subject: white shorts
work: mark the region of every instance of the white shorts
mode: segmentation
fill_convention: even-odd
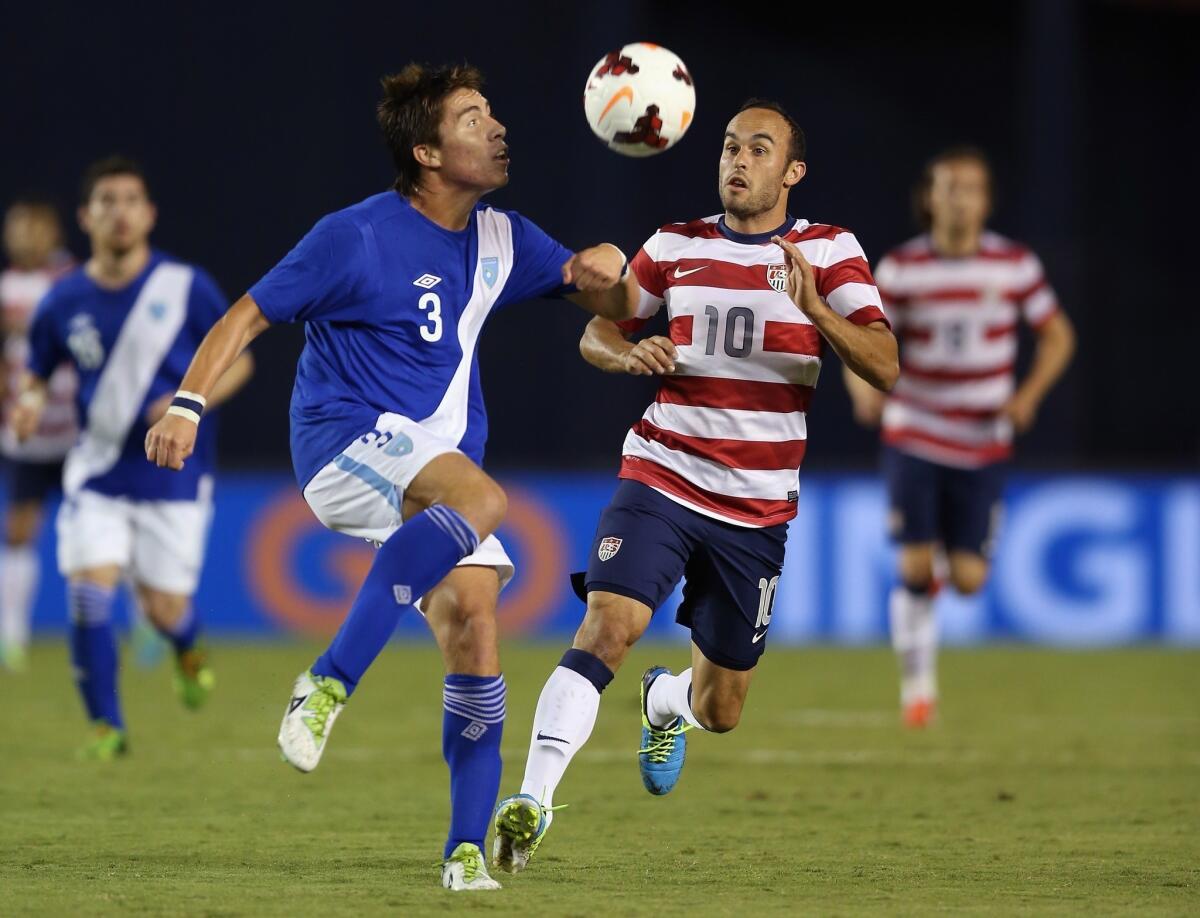
[[[56,520],[58,568],[64,576],[90,568],[117,564],[136,582],[160,591],[191,596],[195,591],[199,580],[212,513],[212,482],[207,478],[202,480],[198,500],[142,501],[84,490],[63,502]]]
[[[427,430],[417,422],[397,414],[384,413],[377,419],[375,429],[356,440],[315,475],[303,491],[304,498],[322,524],[332,530],[377,543],[383,543],[402,526],[403,493],[420,471],[437,456],[460,452],[454,443]],[[502,589],[511,579],[516,568],[498,538],[490,535],[480,543],[477,550],[460,561],[458,566],[482,566],[496,568]]]

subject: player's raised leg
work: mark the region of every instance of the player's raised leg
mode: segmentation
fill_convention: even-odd
[[[448,574],[460,561],[478,548],[481,539],[491,534],[503,518],[507,501],[501,488],[462,453],[446,452],[423,465],[410,481],[393,481],[358,460],[330,464],[387,494],[384,502],[399,501],[399,495],[424,509],[409,518],[384,541],[347,616],[327,650],[297,680],[277,739],[285,759],[301,771],[311,771],[318,764],[334,722],[361,678],[393,634],[401,615]]]
[[[467,565],[457,567],[421,601],[421,608],[434,634],[443,657],[446,673],[443,691],[443,719],[442,750],[450,772],[450,826],[443,854],[442,884],[455,891],[500,888],[488,875],[483,855],[484,843],[498,792],[502,766],[500,751],[506,708],[506,688],[499,662],[495,613],[501,582],[496,567]],[[494,537],[469,561],[492,550],[507,564],[507,558]]]
[[[137,587],[138,601],[149,623],[172,647],[175,657],[175,690],[183,704],[188,708],[197,709],[205,703],[215,684],[215,677],[208,660],[208,653],[199,642],[200,626],[199,617],[190,593],[164,591],[139,583]]]

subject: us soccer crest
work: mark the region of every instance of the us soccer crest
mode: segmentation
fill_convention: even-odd
[[[782,293],[786,292],[788,273],[786,265],[782,264],[768,265],[766,275],[769,285],[778,292]]]
[[[622,544],[623,540],[618,537],[606,537],[601,540],[598,549],[598,555],[601,561],[605,561],[609,560],[617,554]]]
[[[498,257],[485,257],[480,260],[482,279],[489,288],[494,285],[498,277]]]

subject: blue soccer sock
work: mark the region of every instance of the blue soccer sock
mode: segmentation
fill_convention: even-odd
[[[401,615],[414,601],[434,587],[465,557],[476,550],[479,540],[469,523],[457,512],[445,506],[435,505],[409,519],[380,548],[369,572],[348,614],[327,651],[318,658],[311,669],[315,675],[335,677],[344,684],[348,695],[352,694],[362,676],[392,636]]]
[[[193,648],[197,641],[199,630],[199,622],[194,605],[189,603],[187,608],[179,620],[169,627],[153,623],[155,628],[172,646],[177,655],[181,655]]]
[[[118,696],[118,653],[111,618],[114,590],[87,581],[73,581],[68,584],[68,602],[71,620],[71,655],[77,685],[90,721],[103,721],[119,729],[125,728]]]
[[[448,857],[461,842],[476,844],[482,850],[498,793],[502,768],[500,749],[505,714],[506,688],[503,676],[479,676],[451,674],[444,681],[443,754],[450,771],[451,823],[443,857]]]

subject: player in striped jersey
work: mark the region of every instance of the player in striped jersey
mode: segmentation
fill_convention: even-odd
[[[677,620],[692,630],[692,666],[677,675],[660,666],[647,670],[641,681],[642,737],[639,760],[644,786],[655,795],[671,791],[683,765],[686,729],[727,732],[736,726],[771,621],[772,601],[782,567],[787,523],[795,514],[799,468],[806,445],[805,413],[827,344],[864,379],[888,389],[898,374],[897,348],[862,250],[850,231],[796,219],[787,213],[788,192],[805,176],[804,134],[779,104],[751,99],[728,124],[718,173],[723,215],[662,227],[632,260],[637,317],[630,322],[591,321],[580,345],[586,360],[606,371],[661,374],[659,394],[625,439],[619,487],[599,522],[586,575],[577,586],[587,603],[586,619],[538,699],[522,792],[502,801],[497,809],[494,860],[501,869],[523,869],[549,827],[555,787],[595,723],[601,692],[681,578],[687,578]],[[670,337],[626,340],[666,304]]]
[[[902,343],[900,380],[887,397],[849,371],[845,376],[860,422],[882,426],[892,534],[899,543],[899,579],[890,599],[891,633],[901,666],[901,704],[906,724],[923,728],[933,715],[936,699],[935,553],[944,548],[950,582],[960,594],[976,594],[985,584],[1003,482],[1003,468],[1012,451],[1012,436],[1031,427],[1041,402],[1068,365],[1074,346],[1074,333],[1044,275],[1039,259],[1028,248],[985,229],[991,205],[991,172],[983,153],[960,147],[937,156],[928,165],[916,196],[918,218],[928,231],[891,252],[880,262],[876,274],[882,298]],[[1018,386],[1014,376],[1019,321],[1031,326],[1038,341],[1031,369]]]

